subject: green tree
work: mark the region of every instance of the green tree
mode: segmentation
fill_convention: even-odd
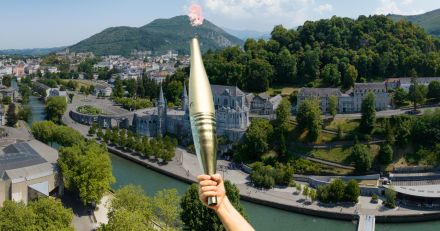
[[[345,73],[344,80],[344,86],[347,87],[352,87],[354,84],[358,76],[358,72],[354,66],[350,64]]]
[[[384,143],[381,147],[379,153],[380,159],[383,164],[387,164],[391,162],[393,157],[393,151],[391,145],[388,143]]]
[[[5,74],[7,75],[3,75],[2,84],[7,87],[9,87],[7,88],[11,87],[12,80],[12,76],[9,74]]]
[[[356,145],[355,145],[352,152],[354,156],[355,168],[358,172],[364,172],[370,170],[372,163],[371,153],[369,149],[364,145],[360,144]]]
[[[300,193],[302,189],[301,184],[299,184],[297,183],[295,187],[298,192],[298,195]]]
[[[289,117],[291,116],[290,107],[291,106],[288,99],[286,98],[284,98],[280,103],[276,111],[277,121],[278,126],[281,130],[282,132],[286,132],[287,129],[290,122],[290,121]]]
[[[104,138],[104,141],[109,142],[107,141],[111,140],[112,136],[112,130],[109,128],[107,128],[103,138]]]
[[[104,137],[104,133],[103,132],[102,127],[98,127],[97,137],[102,139]]]
[[[345,188],[345,195],[346,195],[348,200],[354,202],[358,202],[358,199],[360,195],[360,191],[358,183],[355,179],[350,179],[348,182],[348,183]]]
[[[126,147],[127,141],[126,134],[126,130],[124,129],[123,129],[119,130],[119,132],[118,145],[122,147]]]
[[[386,193],[387,201],[394,205],[395,204],[396,192],[393,185],[391,183],[387,189],[386,188]]]
[[[362,101],[361,106],[361,121],[360,126],[363,130],[370,133],[375,126],[376,124],[376,112],[375,108],[376,96],[374,92],[370,91],[367,95]]]
[[[135,151],[139,153],[143,153],[144,147],[144,145],[140,140],[136,142],[135,145]]]
[[[169,98],[169,102],[175,103],[175,102],[179,101],[179,97],[182,95],[183,91],[183,87],[182,82],[178,81],[171,81],[173,82],[169,83],[166,89],[166,95],[168,100]]]
[[[307,197],[309,196],[309,189],[307,185],[305,185],[303,189],[302,195],[305,196],[305,197],[307,201]]]
[[[126,143],[126,145],[127,149],[132,150],[135,148],[135,142],[133,138],[133,136],[128,136]]]
[[[308,98],[302,101],[301,102],[298,108],[298,112],[296,118],[299,125],[300,126],[307,126],[308,113],[311,109],[312,105],[312,100]]]
[[[18,117],[24,121],[28,122],[33,120],[34,113],[33,115],[34,109],[32,106],[23,106],[19,109],[18,116]]]
[[[315,189],[311,188],[310,189],[309,196],[312,200],[313,201],[316,197],[316,193]]]
[[[143,151],[143,155],[146,157],[152,156],[153,154],[153,150],[151,146],[150,146],[148,141],[144,142],[143,143],[144,146]]]
[[[275,59],[276,72],[276,76],[277,82],[286,84],[298,82],[297,75],[297,60],[295,56],[291,54],[289,50],[285,47],[282,47],[281,50]]]
[[[338,100],[336,95],[332,95],[329,99],[329,103],[330,115],[333,115],[331,116],[335,117],[337,113]]]
[[[279,154],[279,160],[283,161],[287,159],[287,151],[285,138],[283,133],[281,133],[280,137]]]
[[[37,228],[35,225],[36,217],[35,213],[21,201],[17,202],[9,200],[5,200],[2,207],[0,209],[0,226],[1,230],[9,230],[13,231],[28,230],[36,230]]]
[[[402,103],[406,100],[408,99],[408,94],[403,88],[399,87],[393,94],[393,100],[397,103]]]
[[[341,74],[338,70],[338,65],[336,64],[327,64],[324,68],[321,74],[321,76],[324,80],[325,83],[330,86],[333,85],[338,85],[341,81]]]
[[[88,134],[93,136],[94,134],[95,136],[96,130],[94,126],[93,126],[92,125],[89,129]]]
[[[2,101],[4,104],[8,104],[12,102],[10,101],[12,101],[10,96],[5,96],[2,100]]]
[[[247,133],[246,134],[246,141],[248,145],[248,149],[249,153],[252,153],[252,158],[259,160],[264,153],[269,147],[269,143],[271,135],[273,132],[273,128],[269,121],[261,118],[255,118],[251,124]]]
[[[134,97],[135,93],[136,93],[137,87],[136,79],[132,78],[128,80],[127,85],[127,90],[129,94],[129,97]]]
[[[394,130],[391,125],[389,120],[385,118],[382,124],[383,130],[383,135],[386,142],[392,145],[394,145]]]
[[[68,93],[68,96],[70,100],[70,102],[74,102],[73,101],[74,94],[72,93]]]
[[[337,127],[338,139],[342,140],[344,137],[344,129],[342,124],[340,123],[338,123]]]
[[[332,194],[335,201],[342,201],[343,198],[345,193],[344,191],[345,187],[344,182],[339,178],[337,178],[331,183],[330,188]]]
[[[425,99],[424,99],[423,95],[418,86],[417,73],[413,68],[411,72],[411,85],[409,89],[409,96],[411,100],[414,105],[414,111],[417,111],[417,104],[423,104]]]
[[[323,121],[321,117],[322,112],[319,105],[320,101],[315,99],[311,105],[311,106],[307,116],[307,123],[308,137],[310,141],[315,141],[318,139],[322,129]]]
[[[39,197],[37,200],[30,202],[27,206],[35,215],[32,220],[35,222],[35,226],[39,228],[37,230],[70,230],[72,231],[76,229],[72,226],[72,221],[74,217],[74,214],[71,208],[64,207],[60,199],[54,199],[47,197]]]
[[[32,133],[36,139],[37,139],[47,144],[50,142],[54,142],[57,126],[51,121],[44,121],[38,122],[38,121],[33,123],[33,128]]]
[[[399,131],[396,137],[396,138],[401,146],[405,148],[408,144],[409,140],[411,136],[411,128],[412,130],[411,124],[409,120],[405,120],[400,124]]]
[[[49,97],[47,100],[45,111],[46,112],[49,119],[55,123],[61,122],[60,121],[62,116],[67,109],[67,105],[65,97],[57,96],[53,96],[55,97]]]
[[[249,70],[248,74],[249,90],[259,92],[267,91],[269,87],[270,80],[273,78],[274,74],[274,69],[272,65],[267,61],[262,59],[256,58],[258,59],[252,59],[249,63]]]
[[[297,100],[299,92],[296,90],[292,92],[289,96],[289,100],[292,106],[293,105],[297,105]]]
[[[8,108],[7,115],[6,113],[7,118],[7,122],[12,125],[15,125],[18,121],[18,117],[15,111],[15,107],[16,108],[14,103],[11,103]]]
[[[215,211],[203,205],[203,204],[199,199],[199,188],[198,184],[193,184],[188,187],[185,193],[181,199],[180,203],[182,210],[180,214],[180,217],[185,227],[191,230],[226,230],[218,216]],[[239,190],[235,184],[231,184],[229,180],[225,180],[224,183],[225,187],[226,195],[228,199],[236,210],[249,222],[249,219],[247,215],[244,208],[240,203],[240,199]]]
[[[434,99],[439,100],[440,98],[440,81],[434,80],[430,82],[428,86],[428,98],[436,98]]]
[[[181,198],[178,194],[176,189],[167,190],[169,189],[165,189],[162,191],[158,191],[153,199],[154,203],[154,208],[156,215],[162,218],[164,222],[167,229],[170,227],[178,227],[181,223],[179,218],[179,214],[183,212],[179,205],[180,199]]]
[[[359,145],[359,143],[357,135],[354,136],[354,137],[352,146],[355,147],[357,145]]]
[[[58,160],[58,164],[61,170],[63,179],[65,183],[65,187],[72,191],[78,191],[82,202],[85,204],[93,202],[99,202],[107,191],[111,188],[110,184],[115,183],[115,179],[112,174],[112,170],[111,161],[105,143],[98,145],[94,139],[89,139],[85,145],[74,144],[70,147],[60,147],[60,156]]]

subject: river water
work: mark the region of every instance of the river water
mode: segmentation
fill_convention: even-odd
[[[318,231],[336,230],[337,231],[354,231],[357,229],[356,225],[348,221],[343,221],[310,216],[286,211],[272,208],[244,201],[240,202],[245,208],[250,220],[251,225],[257,230],[266,230],[270,231],[275,230]],[[156,192],[165,189],[169,189],[176,188],[181,196],[185,193],[188,184],[179,181],[146,168],[113,154],[110,154],[113,167],[113,174],[116,179],[116,183],[111,187],[115,189],[128,184],[141,185],[148,196],[154,196]],[[376,223],[376,231],[406,231],[415,230],[432,231],[440,229],[440,221],[397,224],[386,224]],[[31,127],[34,121],[41,121],[45,119],[46,115],[43,108],[35,108],[33,121],[27,121]],[[32,95],[30,105],[43,105],[44,103]],[[18,90],[16,82],[12,82],[12,86]]]

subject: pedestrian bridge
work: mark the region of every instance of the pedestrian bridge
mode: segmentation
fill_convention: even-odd
[[[373,215],[360,215],[358,226],[358,231],[374,231],[375,229],[375,216]]]

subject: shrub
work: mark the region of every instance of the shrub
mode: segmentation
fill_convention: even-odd
[[[377,194],[373,194],[372,197],[373,200],[378,200],[379,198]]]

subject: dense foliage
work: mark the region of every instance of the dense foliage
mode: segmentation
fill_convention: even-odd
[[[331,183],[323,186],[321,185],[317,187],[317,196],[320,201],[326,203],[331,202],[329,201],[336,202],[346,201],[353,202],[358,202],[358,197],[360,196],[360,192],[358,184],[356,180],[352,179],[348,181],[348,184],[345,184],[339,177]]]
[[[45,111],[47,113],[48,119],[53,121],[53,122],[57,123],[61,121],[61,118],[66,110],[67,110],[67,106],[66,97],[60,96],[55,96],[53,97],[49,97],[46,102],[46,106]]]
[[[285,167],[278,163],[273,170],[270,165],[265,166],[260,162],[255,162],[252,166],[252,170],[250,174],[251,179],[257,187],[261,187],[270,188],[275,185],[289,185],[292,181],[293,177],[294,169],[290,167],[290,163]]]

